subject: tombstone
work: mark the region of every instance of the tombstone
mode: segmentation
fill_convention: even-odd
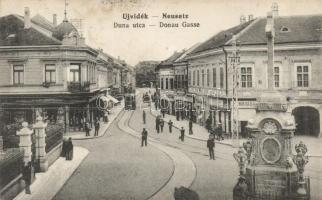
[[[293,199],[295,198],[308,199],[309,195],[306,191],[306,188],[309,191],[307,182],[305,182],[303,174],[304,170],[304,166],[299,166],[305,158],[304,155],[307,151],[297,150],[300,152],[296,157],[292,153],[292,139],[294,135],[295,125],[295,121],[286,103],[286,98],[274,92],[271,92],[261,97],[257,102],[257,113],[254,119],[249,119],[247,127],[252,139],[243,144],[244,151],[244,155],[247,159],[241,164],[246,165],[244,173],[241,169],[240,175],[245,177],[248,188],[248,192],[250,196],[263,198],[265,196],[269,198],[273,196],[276,199]]]

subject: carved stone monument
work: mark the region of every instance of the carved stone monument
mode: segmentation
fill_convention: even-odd
[[[292,138],[294,134],[295,126],[295,120],[288,108],[286,98],[274,92],[269,92],[262,96],[258,100],[256,118],[248,120],[248,128],[250,135],[250,140],[244,143],[243,147],[244,149],[243,154],[239,149],[239,153],[234,155],[235,158],[243,157],[245,167],[245,171],[241,169],[242,165],[238,161],[240,168],[240,173],[246,180],[248,187],[248,195],[257,198],[257,197],[270,199],[274,196],[274,199],[292,199],[300,197],[305,200],[308,195],[307,190],[308,186],[303,175],[304,167],[307,162],[307,157],[303,155],[307,152],[306,146],[302,143],[296,145],[297,156],[292,154]]]

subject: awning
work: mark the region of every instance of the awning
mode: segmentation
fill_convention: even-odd
[[[256,110],[254,109],[239,109],[238,114],[239,121],[248,121],[249,119],[253,119],[256,115]]]
[[[106,106],[110,104],[108,103],[113,103],[114,104],[119,103],[119,101],[113,97],[109,95],[105,96],[101,96],[99,97],[101,101],[102,100],[104,102],[106,102],[106,105],[103,106]]]

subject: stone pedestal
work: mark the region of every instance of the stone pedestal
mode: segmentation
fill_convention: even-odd
[[[44,123],[42,117],[40,116],[38,116],[36,120],[36,122],[33,126],[36,136],[36,159],[38,160],[39,164],[40,171],[43,172],[47,171],[48,167],[48,160],[47,162],[45,147],[46,147],[45,136],[46,138],[45,128],[47,127],[47,123]]]
[[[33,130],[32,130],[28,128],[28,124],[27,122],[23,122],[22,124],[23,128],[19,131],[17,131],[17,135],[20,137],[20,141],[19,145],[20,149],[24,150],[24,163],[26,163],[31,162],[31,158],[32,154],[31,147],[32,143],[31,138],[32,133],[33,135]]]

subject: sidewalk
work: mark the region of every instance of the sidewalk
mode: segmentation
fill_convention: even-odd
[[[107,117],[109,118],[109,122],[108,123],[102,122],[100,122],[100,127],[99,131],[98,136],[94,136],[94,131],[95,131],[94,127],[90,132],[90,136],[85,136],[85,131],[71,132],[67,132],[65,136],[67,138],[71,137],[74,140],[76,140],[91,139],[103,136],[106,132],[106,131],[112,123],[117,117],[124,107],[124,101],[120,101],[122,102],[120,104],[116,106],[111,110],[113,112]]]
[[[37,200],[46,199],[51,200],[56,194],[62,188],[65,183],[78,167],[84,159],[88,154],[90,152],[86,149],[81,147],[74,147],[74,156],[72,161],[67,161],[62,157],[58,158],[49,168],[47,172],[43,173],[36,173],[36,177],[35,181],[31,186],[31,195],[27,195],[24,190],[17,196],[16,196],[15,200]]]
[[[189,135],[189,123],[187,120],[183,120],[177,121],[175,116],[167,114],[165,114],[165,118],[163,118],[166,123],[170,120],[172,120],[173,124],[173,128],[174,127],[178,129],[181,129],[182,126],[186,131],[185,137],[186,135],[186,137],[194,139],[203,141],[207,141],[209,136],[209,134],[205,127],[198,125],[200,124],[193,123],[193,134],[191,135]],[[223,139],[225,140],[217,141],[217,140],[214,142],[219,143],[225,145],[233,146],[234,144],[232,139]],[[160,110],[151,110],[151,114],[154,116],[161,115],[162,117]],[[239,140],[240,146],[247,140],[245,139],[241,139]],[[167,126],[167,125],[168,124],[164,125]]]

